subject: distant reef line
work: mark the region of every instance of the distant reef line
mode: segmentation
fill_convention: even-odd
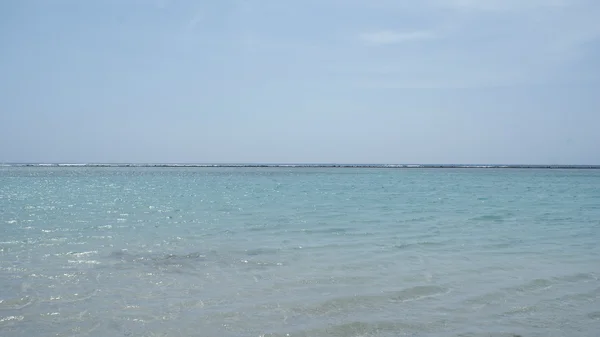
[[[459,164],[201,164],[149,163],[140,164],[136,163],[32,163],[5,163],[0,165],[3,167],[121,167],[125,168],[129,167],[170,168],[249,168],[365,168],[412,169],[416,168],[455,169],[463,168],[466,169],[522,169],[600,169],[600,165],[513,165]]]

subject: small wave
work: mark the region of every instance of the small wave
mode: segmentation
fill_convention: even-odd
[[[89,336],[101,327],[103,325],[99,322],[89,322],[85,324],[78,323],[73,327],[56,335],[60,336]]]
[[[476,333],[463,333],[456,336],[459,337],[525,337],[521,335],[513,333],[503,333],[483,332],[478,332]]]
[[[100,290],[96,289],[92,291],[87,293],[76,293],[68,295],[63,295],[55,297],[54,300],[58,302],[59,303],[72,303],[84,301],[92,298],[96,296],[99,291]]]
[[[252,232],[261,232],[271,230],[274,228],[271,226],[262,225],[258,225],[256,226],[247,227],[246,230]]]
[[[373,321],[369,322],[361,321],[353,321],[335,324],[331,324],[313,329],[297,331],[290,333],[270,333],[259,335],[262,337],[317,336],[361,337],[385,335],[386,336],[413,335],[420,332],[431,330],[432,325],[439,325],[441,322],[436,322],[427,324],[419,323],[411,323],[399,321],[387,321]]]
[[[348,233],[348,228],[324,228],[320,229],[302,229],[301,232],[308,234],[346,234],[347,231]]]
[[[319,335],[324,334],[334,336],[372,336],[384,333],[399,333],[404,331],[419,330],[416,324],[412,324],[388,321],[374,322],[356,322],[352,322],[330,326],[320,331]]]
[[[475,221],[488,221],[501,222],[507,219],[507,216],[505,215],[494,214],[490,214],[488,215],[484,215],[471,218],[468,220]]]
[[[416,223],[433,221],[434,220],[436,219],[436,216],[423,216],[419,217],[415,217],[408,219],[400,219],[395,222],[402,223],[411,223],[416,222]]]
[[[511,296],[533,293],[550,289],[555,284],[551,281],[546,279],[538,279],[516,286],[500,289],[496,291],[490,292],[467,299],[465,302],[472,305],[480,305],[484,306],[492,304],[496,304]]]
[[[508,316],[526,314],[532,313],[537,311],[537,307],[535,306],[522,306],[520,307],[514,307],[509,310],[504,312],[503,315]]]
[[[598,281],[599,277],[592,273],[577,273],[575,274],[559,277],[554,278],[559,281],[568,282],[590,281]]]
[[[98,254],[98,251],[85,251],[87,252],[83,252],[75,253],[77,252],[72,252],[66,253],[69,255],[71,255],[77,257],[82,257],[91,255],[95,255]]]
[[[205,303],[201,300],[197,300],[192,299],[185,301],[181,302],[176,305],[179,308],[183,310],[187,310],[197,308],[203,308],[205,307]]]
[[[4,241],[0,242],[0,244],[13,245],[18,245],[24,243],[20,241],[12,240],[14,241]]]
[[[40,314],[40,316],[47,319],[48,318],[50,318],[50,320],[55,320],[56,317],[61,315],[60,314],[59,312],[47,312],[49,313],[44,313]]]
[[[361,295],[341,297],[326,300],[310,307],[296,309],[306,314],[318,315],[322,315],[347,312],[359,308],[367,308],[379,307],[386,304],[395,303],[400,303],[419,300],[449,293],[451,289],[437,286],[417,286],[394,292],[388,292],[375,295]]]
[[[291,288],[302,287],[308,285],[312,286],[319,285],[333,285],[337,284],[350,285],[362,285],[367,284],[373,280],[373,278],[368,276],[354,276],[346,274],[342,276],[319,277],[302,279],[297,280],[278,283],[275,284],[274,287],[278,291],[291,287]]]
[[[184,254],[163,254],[159,255],[155,254],[132,254],[125,250],[121,250],[112,252],[109,257],[119,260],[123,266],[138,264],[142,264],[151,267],[159,268],[166,267],[183,267],[184,265],[189,267],[200,262],[204,262],[207,258],[207,255],[199,252]]]
[[[274,255],[276,254],[281,250],[277,249],[261,248],[259,248],[255,249],[245,250],[246,255],[250,256],[267,255]]]
[[[68,263],[75,264],[93,264],[95,265],[100,264],[102,263],[96,260],[68,260]]]
[[[12,323],[23,321],[25,317],[23,316],[9,316],[1,318],[0,319],[0,324],[5,325],[3,324]]]
[[[485,250],[504,249],[513,247],[516,245],[513,243],[506,242],[502,243],[498,243],[486,244],[484,247],[487,249]]]
[[[194,253],[185,254],[181,255],[175,254],[168,254],[161,258],[153,259],[156,261],[165,261],[186,260],[205,260],[207,256],[198,252],[194,252]]]
[[[93,236],[88,236],[85,238],[92,239],[97,239],[101,240],[106,239],[113,239],[113,236],[107,235],[109,236],[99,236],[91,235]]]
[[[450,289],[438,286],[417,286],[397,292],[392,297],[391,295],[390,300],[396,302],[404,302],[417,300],[446,294],[450,292]]]
[[[446,242],[425,241],[420,241],[422,242],[408,243],[403,243],[394,245],[394,248],[399,249],[408,249],[418,247],[437,247],[446,245]]]
[[[519,292],[533,292],[541,290],[546,290],[552,287],[553,283],[552,281],[545,279],[537,279],[520,286],[513,289]]]
[[[283,266],[283,262],[265,261],[261,261],[251,260],[241,259],[239,262],[244,265],[249,269],[267,269],[273,267]]]
[[[591,320],[596,320],[600,321],[600,311],[594,311],[596,312],[592,312],[587,314],[588,318],[593,319]]]
[[[148,314],[144,314],[139,312],[123,312],[119,315],[118,319],[122,321],[126,321],[138,323],[149,323],[157,321],[163,320],[163,316],[153,316]]]
[[[575,293],[564,295],[562,296],[557,298],[556,300],[562,302],[562,303],[569,302],[585,302],[599,298],[600,298],[600,288],[596,288],[598,289],[593,290]]]
[[[34,303],[34,299],[28,296],[25,296],[25,297],[9,299],[4,299],[0,300],[0,310],[20,310],[25,308],[29,306]]]

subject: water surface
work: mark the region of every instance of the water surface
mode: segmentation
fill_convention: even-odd
[[[401,169],[292,167],[288,168],[108,167],[0,167],[0,336],[483,336],[598,336],[600,329],[600,173],[596,170],[490,169]]]

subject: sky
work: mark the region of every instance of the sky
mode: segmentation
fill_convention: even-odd
[[[600,0],[222,0],[218,1],[166,0],[21,0],[0,2],[0,162],[135,163],[313,163],[600,164]]]

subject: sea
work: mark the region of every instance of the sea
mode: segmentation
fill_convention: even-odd
[[[0,336],[250,336],[254,337],[323,336],[355,337],[378,336],[553,337],[600,337],[600,169],[519,167],[321,166],[101,166],[3,165],[0,169]]]

